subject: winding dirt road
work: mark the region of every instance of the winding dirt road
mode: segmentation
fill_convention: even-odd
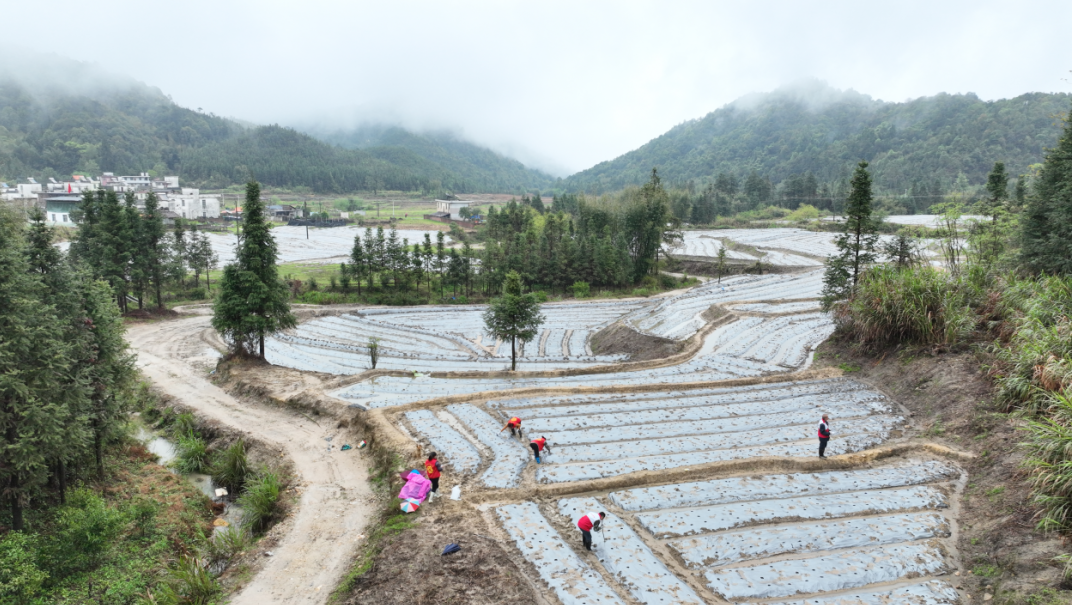
[[[230,602],[235,605],[276,603],[297,604],[323,604],[348,568],[370,513],[370,493],[365,462],[356,451],[340,452],[338,438],[329,453],[327,439],[336,435],[335,422],[325,419],[323,427],[308,418],[276,408],[240,402],[206,379],[208,363],[217,353],[209,347],[210,316],[200,315],[175,320],[132,325],[127,332],[127,339],[138,355],[138,368],[159,388],[202,414],[254,437],[277,451],[285,452],[293,463],[301,496],[298,509],[288,521],[289,529],[262,570]]]

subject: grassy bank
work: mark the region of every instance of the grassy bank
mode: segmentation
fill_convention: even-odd
[[[157,464],[153,455],[131,439],[106,451],[106,478],[73,486],[64,505],[28,515],[27,531],[0,535],[0,604],[35,604],[143,603],[149,593],[158,593],[174,560],[184,552],[193,552],[211,531],[213,514],[207,498],[185,480]]]

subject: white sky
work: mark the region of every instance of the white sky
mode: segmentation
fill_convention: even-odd
[[[449,128],[528,163],[563,176],[632,150],[683,121],[700,117],[744,94],[772,89],[805,78],[815,78],[892,102],[943,92],[974,92],[985,99],[1005,98],[1031,91],[1072,91],[1067,28],[1072,21],[1072,1],[1018,2],[981,0],[872,2],[736,1],[591,2],[509,1],[472,2],[303,0],[137,0],[0,0],[5,23],[3,42],[48,51],[128,75],[160,88],[181,105],[256,122],[351,124],[367,121],[391,121],[413,128]]]

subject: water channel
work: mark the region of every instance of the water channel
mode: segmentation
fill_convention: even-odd
[[[183,475],[190,483],[209,498],[213,503],[222,503],[225,507],[222,513],[218,514],[213,527],[217,532],[240,522],[242,513],[241,508],[226,497],[216,497],[217,486],[209,474],[192,473]],[[131,421],[136,428],[135,438],[145,446],[147,450],[158,457],[159,464],[178,474],[169,464],[177,457],[177,447],[175,443],[155,432],[147,426],[138,413],[131,414]]]

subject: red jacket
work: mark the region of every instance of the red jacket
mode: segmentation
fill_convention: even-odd
[[[544,447],[545,449],[546,439],[544,438],[537,438],[530,441],[538,446],[538,451],[543,451]]]
[[[830,431],[829,424],[825,421],[820,421],[818,428],[818,437],[821,439],[828,439],[830,436]]]
[[[425,462],[425,466],[427,474],[428,479],[434,479],[440,477],[440,468],[438,460],[429,460]]]
[[[521,426],[521,419],[516,417],[511,417],[507,424],[512,426],[519,427]]]
[[[594,528],[594,523],[597,523],[601,520],[598,513],[590,513],[581,517],[577,524],[582,531],[590,531]]]

